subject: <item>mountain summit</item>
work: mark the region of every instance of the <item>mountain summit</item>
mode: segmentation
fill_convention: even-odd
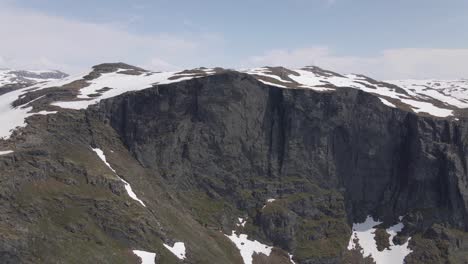
[[[242,70],[203,68],[174,72],[154,72],[121,63],[108,63],[95,66],[84,74],[57,78],[28,84],[8,76],[8,85],[0,89],[0,219],[0,259],[5,263],[282,263],[318,264],[323,263],[464,263],[468,261],[468,190],[467,147],[468,129],[466,81],[378,81],[359,74],[339,74],[313,66],[296,69],[270,67]],[[19,86],[10,89],[16,80]]]

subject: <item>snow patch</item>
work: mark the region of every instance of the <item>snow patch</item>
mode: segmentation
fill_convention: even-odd
[[[249,240],[247,234],[242,234],[236,235],[233,231],[232,235],[226,235],[236,246],[239,250],[242,257],[244,261],[244,264],[252,264],[253,258],[253,253],[262,254],[268,256],[270,255],[273,247],[263,244],[255,240]]]
[[[41,90],[46,88],[59,87],[69,84],[70,84],[76,81],[82,80],[84,76],[88,75],[88,73],[81,73],[83,74],[79,74],[71,76],[61,79],[57,79],[46,82],[36,84],[28,88],[36,91]]]
[[[44,115],[55,114],[59,111],[48,111],[42,110],[44,111],[40,111],[35,113],[31,113],[31,115]]]
[[[295,85],[300,88],[306,88],[318,91],[333,91],[338,88],[351,88],[358,89],[376,96],[386,105],[390,107],[397,108],[397,106],[386,99],[390,98],[395,99],[409,105],[414,112],[419,113],[424,112],[437,117],[448,117],[453,115],[453,107],[460,108],[468,108],[468,83],[466,80],[452,81],[441,81],[431,80],[419,81],[415,80],[380,82],[371,79],[361,75],[352,74],[342,75],[324,74],[305,69],[296,69],[294,74],[289,74],[288,78],[294,81],[294,83],[285,80],[271,72],[267,67],[242,71],[254,76],[260,81],[266,84],[283,88],[287,88],[286,83]],[[284,83],[284,85],[278,84],[263,80],[262,77],[268,77]],[[435,106],[433,100],[442,101],[442,105]],[[328,85],[334,88],[323,87]]]
[[[453,110],[445,109],[437,107],[430,103],[407,99],[403,99],[402,102],[407,104],[413,107],[413,111],[417,113],[422,113],[422,112],[430,114],[434,116],[441,117],[447,117],[453,115]]]
[[[414,95],[418,97],[429,97],[437,99],[442,102],[451,105],[455,106],[459,108],[468,108],[468,81],[464,80],[393,80],[391,81],[386,81],[387,83],[391,83],[396,85],[410,92]]]
[[[308,88],[319,91],[333,91],[334,89],[322,87],[318,87],[318,86],[322,86],[328,84],[326,83],[330,83],[324,79],[324,77],[319,76],[312,72],[303,70],[295,70],[295,72],[300,75],[299,76],[293,75],[295,74],[290,74],[288,77],[300,84],[301,87]]]
[[[186,251],[185,244],[182,242],[176,242],[172,247],[166,244],[163,244],[164,246],[178,258],[182,260],[184,260],[186,257]]]
[[[58,78],[58,76],[55,78],[46,78],[40,74],[57,74],[57,71],[29,71],[6,69],[0,69],[0,87],[11,84],[32,85],[36,83],[54,80]]]
[[[116,174],[117,174],[116,172],[107,161],[106,158],[105,154],[104,153],[101,149],[97,148],[92,148],[92,149],[98,156],[106,165],[109,169],[110,169]]]
[[[52,113],[52,112],[43,111],[35,113],[31,113],[33,107],[27,107],[30,102],[20,106],[14,107],[12,106],[13,102],[17,100],[23,93],[27,92],[28,88],[24,88],[17,90],[13,91],[0,95],[0,124],[2,124],[0,127],[0,139],[8,139],[11,135],[14,130],[20,127],[25,127],[26,125],[25,119],[30,116],[40,114],[44,115]]]
[[[380,101],[384,104],[388,106],[393,108],[397,108],[396,105],[395,105],[387,100],[383,98],[379,97]]]
[[[131,185],[126,181],[123,179],[119,177],[120,179],[125,185],[124,184],[125,189],[130,197],[134,200],[138,202],[143,206],[146,207],[146,206],[142,200],[137,197],[137,196],[132,189]]]
[[[261,68],[256,68],[242,71],[244,72],[251,75],[254,75],[266,77],[285,83],[292,83],[291,81],[282,79],[281,77],[271,73],[269,69],[265,67]]]
[[[263,209],[270,203],[274,202],[275,201],[277,200],[273,198],[270,199],[267,199],[266,204],[261,208]]]
[[[240,222],[236,225],[239,227],[245,227],[246,223],[247,223],[247,219],[242,218],[238,218],[238,222]]]
[[[274,86],[274,87],[287,88],[286,86],[270,82],[260,79],[258,79],[259,81],[267,85]]]
[[[62,108],[75,109],[85,109],[89,106],[97,103],[101,100],[117,96],[126,92],[132,91],[136,91],[152,87],[153,85],[160,84],[168,84],[192,79],[205,76],[198,76],[194,74],[182,75],[177,72],[152,72],[140,75],[131,75],[119,73],[119,72],[125,69],[120,69],[114,72],[102,74],[97,79],[86,81],[89,85],[81,89],[80,90],[80,94],[75,101],[57,102],[51,104]],[[111,88],[106,91],[100,90],[104,88]],[[207,74],[211,74],[211,72],[204,71]],[[53,84],[57,87],[57,82]],[[179,78],[174,77],[183,76]]]
[[[290,261],[292,264],[296,264],[293,259],[293,255],[289,253],[288,254]]]
[[[376,226],[380,225],[383,222],[376,221],[369,215],[365,221],[366,222],[353,224],[353,232],[348,245],[348,250],[356,249],[358,245],[362,248],[361,252],[364,257],[371,256],[377,264],[404,264],[405,257],[413,251],[408,246],[411,238],[410,237],[404,245],[395,245],[393,242],[393,238],[402,230],[404,226],[401,222],[385,230],[390,234],[389,242],[390,240],[390,249],[385,249],[382,251],[378,251],[375,236]],[[355,243],[354,239],[358,238],[358,243]]]
[[[141,264],[153,264],[157,263],[155,261],[156,254],[155,253],[139,250],[133,250],[133,253],[138,256],[141,260]]]
[[[10,154],[14,152],[15,151],[8,150],[6,151],[0,151],[0,156]]]
[[[130,184],[119,176],[116,172],[107,161],[104,153],[101,149],[97,148],[92,148],[92,149],[106,165],[109,169],[113,171],[114,173],[124,184],[125,189],[130,197],[134,200],[138,202],[143,206],[146,207],[146,206],[143,201],[139,199],[135,193],[134,193]]]

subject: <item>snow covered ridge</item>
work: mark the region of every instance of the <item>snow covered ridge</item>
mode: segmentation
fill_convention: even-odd
[[[44,115],[53,114],[62,109],[85,109],[89,106],[97,103],[101,100],[117,96],[130,91],[136,91],[164,84],[169,84],[212,75],[228,71],[221,68],[201,68],[176,72],[153,72],[121,63],[111,63],[94,66],[88,73],[71,76],[55,71],[36,71],[32,72],[22,71],[0,70],[0,138],[7,139],[11,136],[12,131],[19,127],[26,126],[25,119],[33,115]],[[244,70],[239,71],[250,75],[265,84],[286,89],[310,89],[322,92],[332,92],[344,87],[358,89],[376,95],[386,106],[394,108],[398,107],[418,113],[425,113],[433,116],[445,118],[455,118],[459,109],[468,108],[468,80],[450,81],[415,81],[411,80],[380,82],[364,76],[351,74],[343,75],[311,66],[298,69],[288,69],[280,67],[267,67]],[[12,88],[11,84],[21,84],[17,87]]]
[[[466,108],[468,108],[468,80],[448,81],[437,81],[435,80],[423,81],[414,80],[381,82],[362,75],[350,74],[343,75],[312,66],[292,70],[280,67],[266,67],[247,70],[242,71],[252,75],[262,82],[266,84],[283,88],[303,88],[311,89],[322,92],[329,92],[341,88],[352,88],[361,90],[376,95],[386,105],[393,108],[400,107],[411,110],[416,113],[425,113],[434,116],[444,118],[454,116],[456,110]]]
[[[216,69],[211,69],[201,68],[187,71],[177,72],[151,72],[143,70],[136,70],[127,65],[121,65],[127,68],[117,68],[103,73],[99,73],[97,76],[91,76],[95,71],[90,73],[71,77],[67,79],[36,85],[31,88],[37,90],[55,87],[59,87],[76,83],[81,81],[77,97],[66,100],[52,103],[53,106],[58,106],[62,108],[75,109],[85,109],[89,106],[97,103],[101,100],[117,96],[126,92],[140,90],[153,87],[155,85],[169,84],[206,76],[216,73]]]
[[[405,264],[404,260],[412,251],[408,246],[411,239],[410,237],[403,245],[394,245],[393,239],[398,233],[402,231],[404,227],[403,223],[399,222],[399,223],[386,229],[386,232],[390,235],[389,240],[390,247],[380,251],[378,249],[375,237],[376,227],[377,226],[383,223],[375,220],[371,217],[369,215],[365,221],[366,222],[353,224],[353,233],[349,241],[348,250],[359,249],[364,257],[371,256],[376,263],[377,264]],[[400,216],[400,221],[403,219]]]
[[[424,113],[438,117],[451,117],[457,109],[468,108],[468,85],[466,81],[454,82],[442,81],[438,83],[433,81],[431,86],[414,85],[409,81],[380,82],[362,75],[350,74],[344,75],[329,71],[313,66],[297,69],[288,69],[280,67],[267,67],[242,70],[240,72],[246,73],[266,84],[282,88],[305,89],[311,89],[322,92],[331,92],[341,88],[355,88],[376,95],[386,105],[393,108],[400,107],[411,110],[416,113]],[[152,72],[123,64],[118,64],[112,69],[107,63],[105,71],[95,74],[98,66],[91,73],[72,77],[57,81],[33,86],[35,90],[53,87],[61,87],[82,81],[77,96],[60,101],[51,103],[52,106],[71,109],[84,109],[104,99],[117,96],[125,92],[141,90],[155,85],[173,83],[207,76],[222,72],[227,70],[219,68],[210,69],[202,68],[178,72]],[[425,85],[428,81],[422,81]]]
[[[19,98],[28,92],[28,86],[40,83],[53,81],[67,76],[66,74],[59,71],[28,71],[6,70],[0,70],[0,125],[0,139],[8,139],[15,128],[25,126],[25,119],[30,116],[35,115],[44,115],[54,113],[49,111],[34,111],[33,107],[29,104],[40,98],[36,98],[30,101],[15,107],[13,105]]]
[[[38,82],[29,83],[23,88],[3,93],[0,87],[0,124],[0,139],[8,139],[16,128],[26,126],[25,119],[33,115],[44,115],[53,114],[62,109],[85,109],[89,106],[97,103],[103,99],[114,97],[126,92],[142,90],[156,85],[173,83],[214,74],[221,69],[217,68],[213,69],[201,68],[178,72],[151,72],[121,63],[116,64],[104,64],[96,66],[88,73],[72,76],[68,76],[59,72],[54,73],[66,78],[58,79],[48,79]],[[6,84],[20,83],[19,79],[12,79],[10,70],[2,70],[0,74],[0,79]],[[48,95],[55,94],[57,89],[61,89],[60,98],[53,102]],[[37,74],[44,77],[51,76],[54,72],[38,71],[30,74]],[[29,98],[33,93],[35,97]],[[17,105],[20,100],[22,105]]]
[[[59,71],[28,71],[20,70],[0,69],[0,88],[7,85],[31,85],[36,83],[50,81],[63,78],[68,75]]]

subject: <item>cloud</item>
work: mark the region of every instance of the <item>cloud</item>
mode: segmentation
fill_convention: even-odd
[[[468,78],[468,49],[421,49],[417,48],[395,49],[391,49],[385,50],[374,56],[365,57],[363,56],[342,56],[334,54],[333,51],[326,47],[313,47],[291,50],[273,50],[266,52],[263,55],[250,57],[246,63],[250,66],[262,66],[267,65],[293,67],[301,67],[307,65],[314,65],[344,73],[362,73],[380,79],[402,79],[413,78],[417,79],[434,78],[445,79],[464,78]]]
[[[181,70],[181,68],[177,66],[163,60],[159,58],[153,58],[146,64],[141,66],[146,69],[163,69],[168,71],[172,71]]]
[[[217,44],[216,40],[222,37],[214,38],[213,34],[201,33],[196,35],[163,33],[146,35],[142,34],[135,34],[117,25],[90,23],[83,22],[13,7],[0,1],[0,35],[2,39],[0,43],[0,67],[31,68],[57,68],[74,73],[95,64],[105,62],[122,61],[139,65],[152,65],[159,68],[155,70],[165,70],[164,65],[174,69],[174,64],[180,67],[193,67],[198,59],[206,59],[210,54],[210,49]],[[172,64],[154,63],[156,61],[170,61]]]
[[[97,63],[121,61],[154,70],[175,70],[203,66],[248,67],[268,65],[279,65],[289,67],[301,67],[305,65],[314,65],[344,73],[362,73],[378,79],[435,78],[447,79],[468,77],[468,49],[422,49],[418,48],[396,49],[388,49],[372,56],[348,56],[338,55],[326,46],[315,46],[293,50],[282,49],[266,51],[262,54],[248,58],[237,58],[243,65],[227,64],[227,60],[235,61],[231,57],[223,36],[211,33],[187,20],[181,22],[194,33],[177,34],[173,33],[143,34],[133,33],[123,26],[116,24],[103,24],[83,22],[14,7],[14,0],[0,0],[0,62],[0,68],[39,69],[59,69],[71,73],[82,71]]]

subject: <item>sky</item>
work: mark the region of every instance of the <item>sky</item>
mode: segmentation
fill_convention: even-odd
[[[468,0],[353,0],[238,0],[234,1],[212,0],[33,0],[0,0],[0,68],[33,69],[59,69],[71,74],[82,72],[99,63],[120,61],[158,71],[217,66],[236,69],[266,66],[283,66],[292,68],[313,65],[342,73],[360,73],[379,79],[445,79],[468,78]]]

